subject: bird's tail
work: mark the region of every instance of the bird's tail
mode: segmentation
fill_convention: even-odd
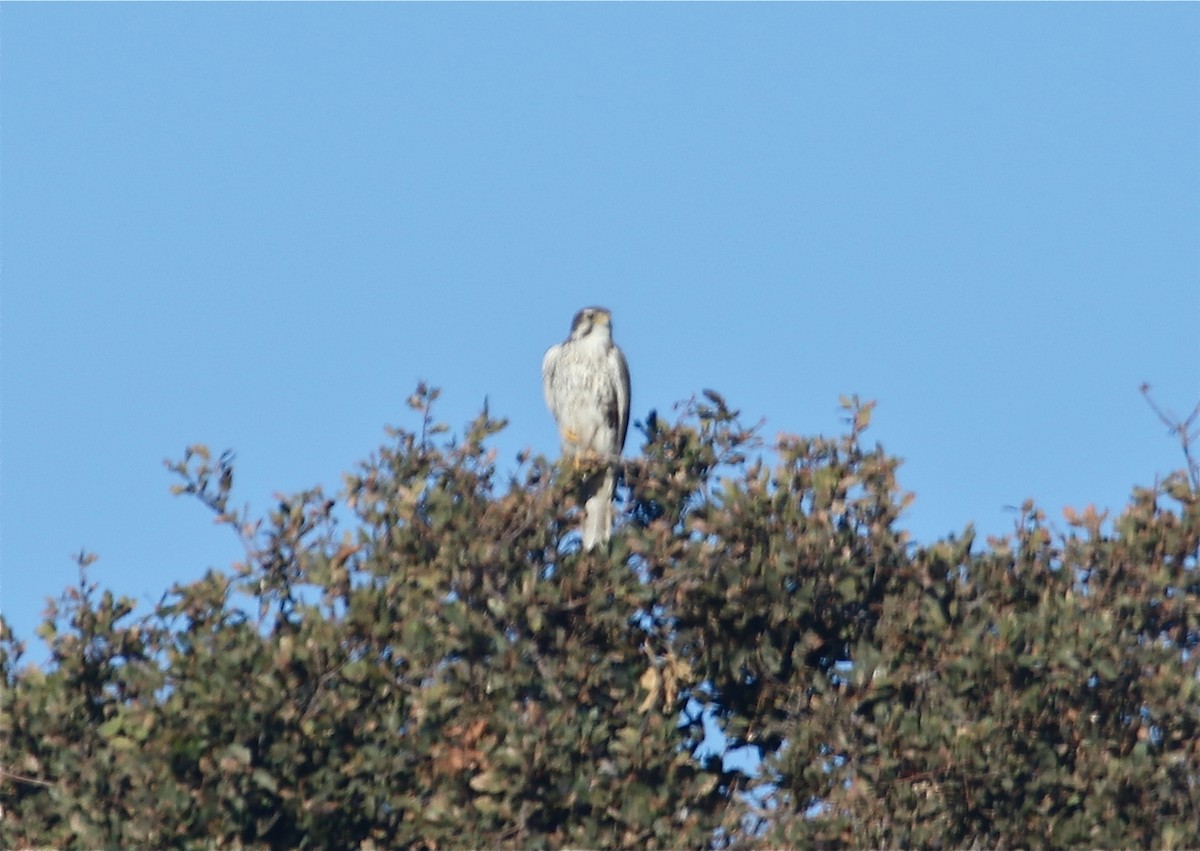
[[[606,543],[610,540],[615,516],[613,501],[615,489],[615,471],[610,468],[588,480],[583,486],[584,514],[581,533],[584,551],[590,551],[599,544]]]

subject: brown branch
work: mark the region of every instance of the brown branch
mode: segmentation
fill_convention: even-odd
[[[47,788],[51,788],[55,784],[40,779],[19,774],[0,768],[0,778],[12,780],[21,783]]]
[[[1178,435],[1186,463],[1189,476],[1193,490],[1200,490],[1200,460],[1193,457],[1192,446],[1200,436],[1200,429],[1193,433],[1192,428],[1200,419],[1200,404],[1199,402],[1186,419],[1179,418],[1172,412],[1166,411],[1158,405],[1150,395],[1150,385],[1144,382],[1140,388],[1142,395],[1163,424],[1167,426],[1170,434]]]

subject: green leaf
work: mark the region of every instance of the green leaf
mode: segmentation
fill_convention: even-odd
[[[469,786],[476,791],[491,794],[495,794],[501,792],[504,788],[504,778],[497,772],[489,770],[476,775],[470,779]]]
[[[250,751],[246,746],[236,743],[230,745],[225,749],[224,754],[242,765],[249,765],[253,756]]]
[[[252,780],[260,787],[265,789],[273,793],[277,791],[278,787],[276,779],[265,768],[256,768],[251,775]]]

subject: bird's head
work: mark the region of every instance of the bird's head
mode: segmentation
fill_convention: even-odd
[[[587,307],[580,310],[573,319],[570,336],[570,340],[578,340],[591,336],[598,336],[611,339],[611,313],[608,309],[601,307]]]

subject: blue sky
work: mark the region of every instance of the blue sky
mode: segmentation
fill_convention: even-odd
[[[76,580],[72,552],[96,551],[93,579],[150,607],[166,588],[240,556],[238,543],[196,503],[171,497],[163,462],[196,441],[238,453],[235,499],[263,512],[274,493],[339,482],[384,439],[384,424],[415,425],[405,400],[420,378],[444,388],[440,414],[457,429],[488,400],[512,425],[496,442],[505,469],[522,447],[552,455],[558,441],[540,395],[539,360],[583,304],[608,305],[631,366],[635,419],[711,386],[773,434],[839,431],[838,395],[856,393],[879,402],[871,436],[905,460],[900,482],[918,496],[904,523],[925,542],[974,522],[987,534],[1011,529],[1011,506],[1033,497],[1057,520],[1063,505],[1121,507],[1132,488],[1182,465],[1181,454],[1137,393],[1148,380],[1161,403],[1183,413],[1200,399],[1200,7],[1194,4],[764,5],[3,4],[0,24],[0,608],[22,637],[31,636],[47,598]]]

